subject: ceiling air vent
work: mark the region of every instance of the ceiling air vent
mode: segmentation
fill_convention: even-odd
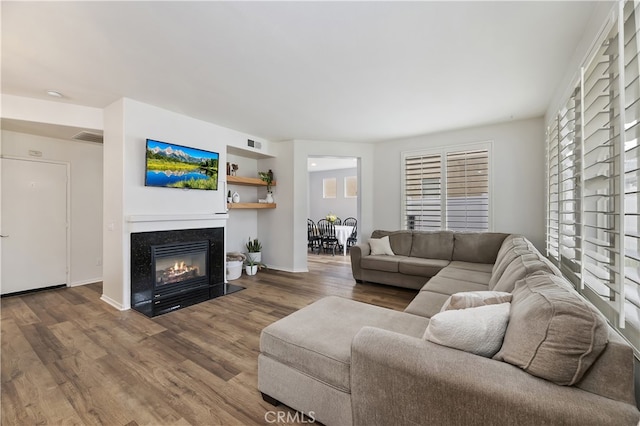
[[[89,142],[99,143],[103,143],[103,136],[102,134],[94,133],[86,131],[81,131],[72,137],[72,139],[77,140]]]

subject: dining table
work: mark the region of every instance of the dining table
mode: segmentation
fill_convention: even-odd
[[[334,225],[336,238],[343,248],[343,256],[346,256],[347,242],[348,239],[351,235],[353,231],[354,227],[345,225]]]

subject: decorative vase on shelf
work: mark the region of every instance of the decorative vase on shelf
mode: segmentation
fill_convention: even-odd
[[[229,189],[227,196],[227,201],[228,203],[232,203],[233,202],[232,199],[232,195],[230,190]]]
[[[274,201],[273,196],[271,192],[267,192],[266,201],[268,203],[274,203]]]
[[[234,192],[232,196],[232,202],[235,203],[239,203],[240,201],[240,197],[238,193],[236,192]]]

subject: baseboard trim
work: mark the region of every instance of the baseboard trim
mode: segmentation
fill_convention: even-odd
[[[129,310],[131,308],[127,307],[126,307],[107,296],[103,294],[100,298],[102,301],[121,311]]]
[[[69,287],[73,287],[102,282],[102,277],[98,277],[96,278],[90,279],[72,282]]]

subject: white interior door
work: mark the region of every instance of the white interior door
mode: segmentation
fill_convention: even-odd
[[[67,283],[67,165],[44,162],[3,158],[1,166],[1,185],[2,209],[0,219],[1,239],[1,270],[0,293],[6,294],[58,285]]]

